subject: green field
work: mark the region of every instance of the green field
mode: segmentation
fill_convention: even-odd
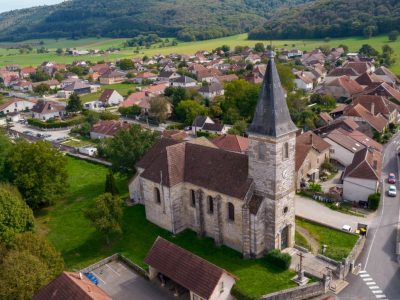
[[[126,97],[130,91],[135,92],[136,90],[137,84],[129,83],[120,83],[118,84],[106,85],[102,85],[100,90],[99,91],[95,93],[87,94],[80,96],[81,99],[83,103],[89,102],[91,101],[98,100],[105,89],[113,89],[115,90],[123,96]]]
[[[344,258],[348,256],[353,248],[358,239],[358,236],[344,232],[339,230],[335,230],[310,222],[300,218],[296,218],[296,225],[303,228],[318,242],[321,250],[323,245],[327,245],[326,253],[324,255],[335,260],[340,261]],[[302,244],[303,247],[307,245],[306,240],[299,233],[296,238],[296,243]]]
[[[224,44],[234,47],[238,45],[243,46],[251,46],[258,42],[270,43],[267,41],[255,41],[247,40],[247,34],[241,34],[228,37],[210,40],[194,42],[179,42],[177,46],[173,46],[161,48],[156,45],[149,49],[142,49],[139,54],[133,52],[135,48],[125,48],[118,53],[102,56],[94,55],[76,57],[64,56],[57,56],[54,51],[58,48],[75,47],[79,49],[106,49],[112,47],[121,47],[123,43],[126,39],[96,39],[96,38],[77,40],[68,40],[64,39],[54,40],[43,40],[45,47],[53,50],[53,52],[45,54],[39,54],[33,53],[20,55],[17,50],[12,49],[8,50],[0,48],[0,66],[8,64],[19,64],[24,66],[31,65],[37,65],[44,61],[49,60],[55,61],[61,63],[70,63],[75,60],[82,59],[90,60],[94,62],[102,60],[108,60],[112,61],[121,58],[149,56],[160,53],[163,54],[177,53],[182,54],[189,54],[194,53],[199,50],[211,50]],[[348,45],[351,51],[357,51],[362,44],[369,44],[380,51],[383,44],[389,44],[394,50],[397,56],[397,63],[391,68],[395,73],[400,74],[400,41],[394,42],[388,42],[388,37],[386,35],[374,37],[368,39],[360,37],[337,39],[332,39],[328,42],[321,40],[283,40],[273,41],[273,45],[279,48],[285,47],[288,48],[298,48],[304,50],[311,50],[321,45],[327,45],[335,47],[342,43]],[[33,43],[38,43],[37,39],[36,41],[27,41]]]
[[[84,161],[68,157],[69,191],[64,200],[50,208],[40,211],[36,214],[38,231],[47,237],[62,254],[68,270],[78,270],[114,253],[119,252],[141,266],[146,267],[143,261],[147,253],[157,236],[161,236],[185,248],[234,274],[240,278],[237,284],[239,288],[247,294],[256,297],[279,290],[296,286],[291,280],[295,273],[289,271],[281,271],[270,265],[264,259],[252,260],[243,260],[240,253],[226,247],[216,247],[211,239],[198,237],[195,233],[188,231],[174,236],[168,232],[148,222],[145,217],[144,206],[124,207],[123,235],[115,238],[111,246],[106,245],[103,237],[97,233],[83,215],[83,210],[93,205],[95,197],[103,193],[107,168]],[[117,177],[116,181],[119,189],[123,196],[127,197],[127,180]]]

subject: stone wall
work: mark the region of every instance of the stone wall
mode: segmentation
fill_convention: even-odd
[[[277,292],[265,295],[260,298],[262,300],[285,300],[289,299],[294,300],[298,300],[309,299],[321,295],[325,293],[327,289],[327,285],[323,279],[322,281],[306,285],[284,290]]]

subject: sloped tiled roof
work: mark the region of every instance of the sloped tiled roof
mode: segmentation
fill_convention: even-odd
[[[371,64],[367,62],[348,62],[346,63],[345,63],[344,67],[351,68],[355,70],[358,74],[362,74],[366,72],[371,68]]]
[[[209,299],[216,287],[223,273],[230,274],[221,268],[182,248],[158,236],[144,261],[144,262],[158,271],[170,278],[175,282],[205,299]]]
[[[369,111],[363,106],[359,104],[355,104],[348,107],[344,113],[347,116],[352,116],[359,117],[366,121],[369,125],[379,132],[383,132],[383,131],[388,124],[388,120],[380,114],[376,115],[372,115],[370,111]]]
[[[108,102],[108,101],[112,95],[115,91],[116,90],[110,89],[106,89],[106,91],[105,89],[99,99],[99,101],[104,102],[102,103]]]
[[[326,136],[328,138],[353,153],[355,153],[364,148],[365,148],[365,146],[353,139],[345,135],[341,132],[338,130],[334,130]]]
[[[397,76],[390,71],[390,70],[383,66],[382,66],[377,69],[376,69],[374,73],[377,75],[382,76],[386,76],[392,80],[394,82],[399,82],[400,80]]]
[[[376,95],[363,95],[359,96],[353,100],[353,104],[359,104],[365,107],[368,111],[372,112],[372,107],[374,104],[374,114],[378,114],[379,113],[383,115],[385,115],[389,114],[395,110],[399,110],[400,112],[400,106],[397,105],[390,101],[385,97]]]
[[[376,180],[380,180],[381,175],[382,161],[382,156],[380,152],[371,149],[365,148],[356,153],[351,164],[346,168],[344,173],[344,177],[351,177],[365,179]]]
[[[36,101],[27,99],[17,98],[15,97],[6,102],[1,105],[0,106],[0,110],[2,110],[13,104],[21,101],[25,101],[29,102],[36,103]]]
[[[344,75],[351,76],[359,76],[359,73],[354,70],[353,68],[345,67],[339,67],[334,69],[330,72],[329,72],[327,76],[330,77],[339,77]]]
[[[80,277],[80,275],[76,273],[68,272],[64,272],[56,278],[47,285],[39,290],[32,298],[32,300],[110,300],[113,298],[110,297],[103,291],[84,276]]]
[[[319,154],[329,149],[331,146],[330,144],[317,135],[310,131],[308,131],[296,137],[296,138],[295,167],[297,173],[306,158],[308,154],[311,150],[316,150]]]
[[[39,100],[32,109],[32,111],[38,113],[43,114],[55,112],[60,111],[64,111],[66,107],[58,102],[51,101],[47,101]]]
[[[232,135],[228,134],[229,135],[222,135],[212,140],[212,144],[213,143],[219,148],[228,151],[230,151],[242,153],[246,152],[248,150],[249,142],[248,138],[236,135]]]
[[[330,86],[341,87],[345,90],[351,95],[359,94],[359,93],[363,92],[364,88],[354,80],[350,79],[350,77],[346,76],[341,76],[337,78],[328,83],[327,86]]]
[[[383,149],[382,145],[377,142],[363,133],[357,130],[351,131],[345,130],[339,127],[338,131],[347,136],[364,145],[364,146],[372,148],[380,152],[382,152]]]
[[[376,95],[384,96],[388,97],[392,97],[399,101],[400,101],[400,91],[399,91],[386,83],[383,83],[379,85],[371,88],[371,89],[366,90],[363,94]]]
[[[123,122],[114,120],[101,120],[92,126],[91,131],[92,132],[109,136],[112,136],[122,129],[126,129],[130,127],[131,126],[127,123]]]
[[[366,72],[364,73],[355,79],[359,84],[365,86],[369,86],[374,85],[378,83],[382,83],[384,81],[378,77],[380,76],[378,76],[373,73],[368,73]]]

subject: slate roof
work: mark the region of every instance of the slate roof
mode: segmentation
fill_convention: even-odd
[[[227,151],[231,151],[235,152],[242,153],[246,152],[248,150],[249,142],[248,138],[236,135],[232,135],[228,134],[229,135],[222,135],[210,141],[214,144],[219,148]]]
[[[192,78],[187,76],[182,76],[177,78],[176,78],[172,80],[173,82],[180,83],[194,83],[197,81]]]
[[[243,199],[251,184],[251,179],[248,178],[248,158],[246,155],[192,143],[180,143],[177,141],[163,138],[140,160],[137,166],[145,169],[141,175],[141,177],[152,181],[170,187],[181,182],[186,182],[230,196]]]
[[[251,125],[249,127],[247,132],[275,137],[279,137],[286,134],[297,131],[297,128],[291,119],[277,69],[274,61],[273,54],[271,55],[264,78],[259,98]]]
[[[99,101],[103,102],[104,103],[108,102],[110,98],[115,91],[116,90],[110,89],[106,89],[106,91],[105,89],[99,99]]]
[[[53,280],[47,285],[39,290],[32,298],[32,300],[110,300],[112,299],[103,291],[83,275],[81,280],[80,274],[69,272],[64,272]]]
[[[202,130],[211,131],[219,132],[223,130],[224,126],[223,124],[217,123],[205,123],[202,128]]]
[[[351,164],[345,169],[344,173],[344,177],[353,177],[362,179],[379,180],[381,176],[382,160],[382,156],[380,152],[368,148],[364,148],[356,153]]]
[[[180,247],[158,236],[144,261],[145,263],[154,268],[177,283],[205,299],[209,299],[215,289],[216,288],[221,277],[225,273],[235,278],[223,269]]]
[[[203,125],[204,125],[207,118],[207,116],[197,116],[194,120],[192,124],[192,126],[197,127],[203,127]]]
[[[77,80],[73,82],[65,87],[64,88],[65,91],[73,91],[77,90],[90,88],[90,85],[80,80]]]

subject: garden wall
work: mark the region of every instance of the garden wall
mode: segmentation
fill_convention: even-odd
[[[326,293],[328,286],[326,276],[322,281],[306,285],[284,290],[277,292],[265,295],[260,298],[262,300],[285,300],[289,299],[294,300],[298,300],[309,299]]]

